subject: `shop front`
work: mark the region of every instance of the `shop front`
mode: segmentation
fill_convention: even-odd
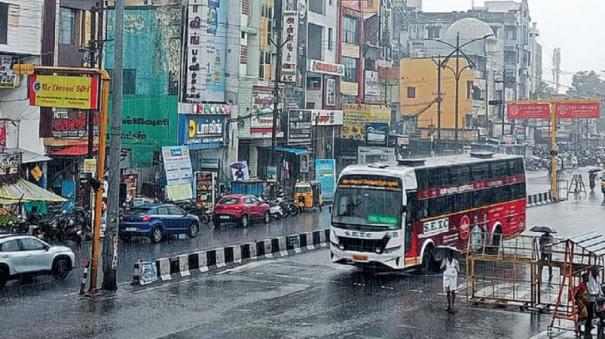
[[[207,190],[208,182],[209,179],[216,184],[220,182],[228,182],[230,174],[225,169],[229,162],[226,153],[229,149],[225,147],[228,143],[227,136],[227,123],[232,110],[232,106],[225,104],[181,104],[179,112],[178,144],[184,146],[188,146],[190,150],[192,166],[193,172],[199,180],[200,189]]]

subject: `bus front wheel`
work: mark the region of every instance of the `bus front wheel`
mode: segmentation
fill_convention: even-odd
[[[435,259],[434,253],[434,248],[432,247],[427,247],[424,252],[422,259],[421,268],[421,272],[426,274],[430,273],[434,273],[439,271],[439,264]]]

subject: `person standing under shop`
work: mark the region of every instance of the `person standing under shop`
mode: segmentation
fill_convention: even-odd
[[[595,305],[597,298],[603,295],[601,284],[599,276],[599,271],[598,267],[593,267],[590,272],[587,285],[588,291],[590,298],[588,304],[588,315],[586,321],[585,329],[586,333],[590,333],[591,329],[593,328],[592,321],[594,317],[595,309]]]

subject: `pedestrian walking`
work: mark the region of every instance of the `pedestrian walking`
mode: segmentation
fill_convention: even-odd
[[[447,254],[447,257],[442,261],[441,268],[443,272],[443,287],[444,291],[447,295],[448,306],[446,311],[452,314],[455,313],[454,309],[455,299],[457,284],[457,277],[460,270],[458,259],[454,258],[454,251],[450,249]]]

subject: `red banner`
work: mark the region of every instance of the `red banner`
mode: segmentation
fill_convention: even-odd
[[[592,100],[590,101],[580,101],[560,102],[556,103],[557,117],[558,119],[581,118],[588,118],[595,119],[600,118],[600,102]]]
[[[507,108],[507,119],[549,119],[550,113],[550,102],[510,102],[506,104]]]

